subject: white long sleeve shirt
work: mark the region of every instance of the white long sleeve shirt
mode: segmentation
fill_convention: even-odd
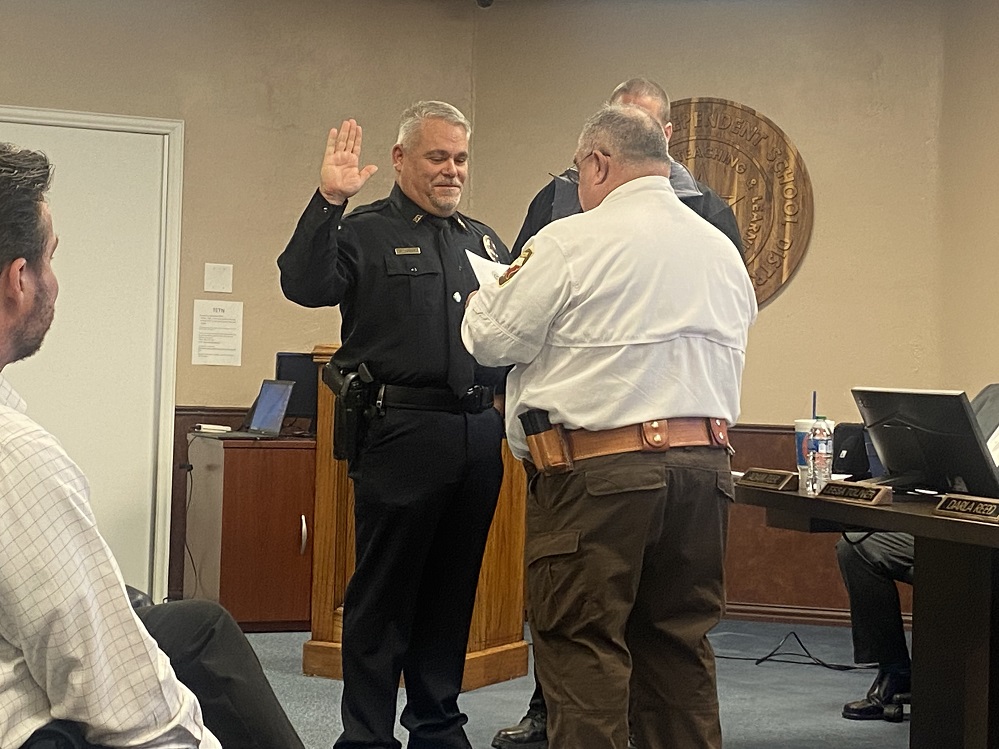
[[[200,706],[192,693],[178,681],[165,654],[160,651],[131,608],[116,561],[94,523],[86,479],[55,438],[25,415],[26,404],[0,375],[0,749],[17,749],[35,730],[57,718],[82,723],[87,741],[108,746],[221,749],[218,741],[203,724]]]
[[[679,202],[666,177],[650,176],[632,180],[612,191],[597,208],[550,223],[526,244],[515,273],[502,283],[484,284],[467,305],[461,335],[466,348],[483,366],[515,365],[507,380],[507,435],[512,452],[523,459],[529,455],[518,414],[534,407],[548,411],[550,420],[571,429],[602,430],[658,418],[700,416],[737,420],[748,330],[758,311],[753,286],[739,253],[725,235]]]

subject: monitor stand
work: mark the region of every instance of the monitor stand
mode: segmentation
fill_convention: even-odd
[[[935,492],[931,494],[915,491],[919,489],[926,489],[926,483],[923,474],[919,472],[906,473],[869,479],[866,482],[876,485],[892,487],[893,493],[893,501],[903,502],[938,501],[941,496]]]

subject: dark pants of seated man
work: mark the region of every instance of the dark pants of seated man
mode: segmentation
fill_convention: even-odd
[[[899,596],[895,581],[913,584],[914,543],[912,535],[895,532],[879,532],[870,534],[850,533],[838,542],[836,547],[839,564],[850,602],[855,663],[876,663],[883,666],[909,667],[910,659],[904,632]]]
[[[186,600],[155,605],[136,609],[136,613],[160,648],[169,657],[177,678],[194,693],[201,706],[205,724],[219,740],[224,749],[304,749],[301,741],[276,698],[251,646],[237,624],[223,607],[210,601]],[[65,721],[55,721],[33,733],[21,749],[91,749],[95,746],[86,741],[78,724]]]

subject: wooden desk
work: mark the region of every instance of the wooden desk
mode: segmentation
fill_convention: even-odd
[[[912,709],[909,746],[913,749],[996,749],[999,745],[999,630],[999,595],[996,591],[999,575],[999,526],[932,515],[934,502],[898,502],[889,506],[864,506],[819,499],[794,492],[781,492],[736,486],[736,502],[766,507],[768,526],[811,532],[862,529],[906,532],[915,536],[915,568],[912,655]]]
[[[504,445],[504,478],[483,558],[467,649],[462,689],[468,690],[518,677],[527,674],[528,646],[523,637],[524,613],[524,560],[526,476],[520,463],[514,459]],[[312,352],[317,365],[318,407],[316,453],[315,523],[312,598],[312,638],[303,645],[303,670],[305,674],[341,678],[341,640],[344,594],[354,566],[353,492],[345,462],[332,459],[333,394],[321,381],[318,369],[331,357],[336,346],[319,346]]]
[[[241,440],[194,436],[188,450],[192,467],[190,505],[187,511],[187,544],[191,554],[185,558],[184,597],[213,599],[225,607],[246,631],[305,630],[309,628],[315,464],[315,442],[309,439]]]

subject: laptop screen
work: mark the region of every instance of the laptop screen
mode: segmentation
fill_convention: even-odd
[[[259,394],[254,404],[248,431],[279,435],[294,383],[294,381],[272,380],[263,380]]]

